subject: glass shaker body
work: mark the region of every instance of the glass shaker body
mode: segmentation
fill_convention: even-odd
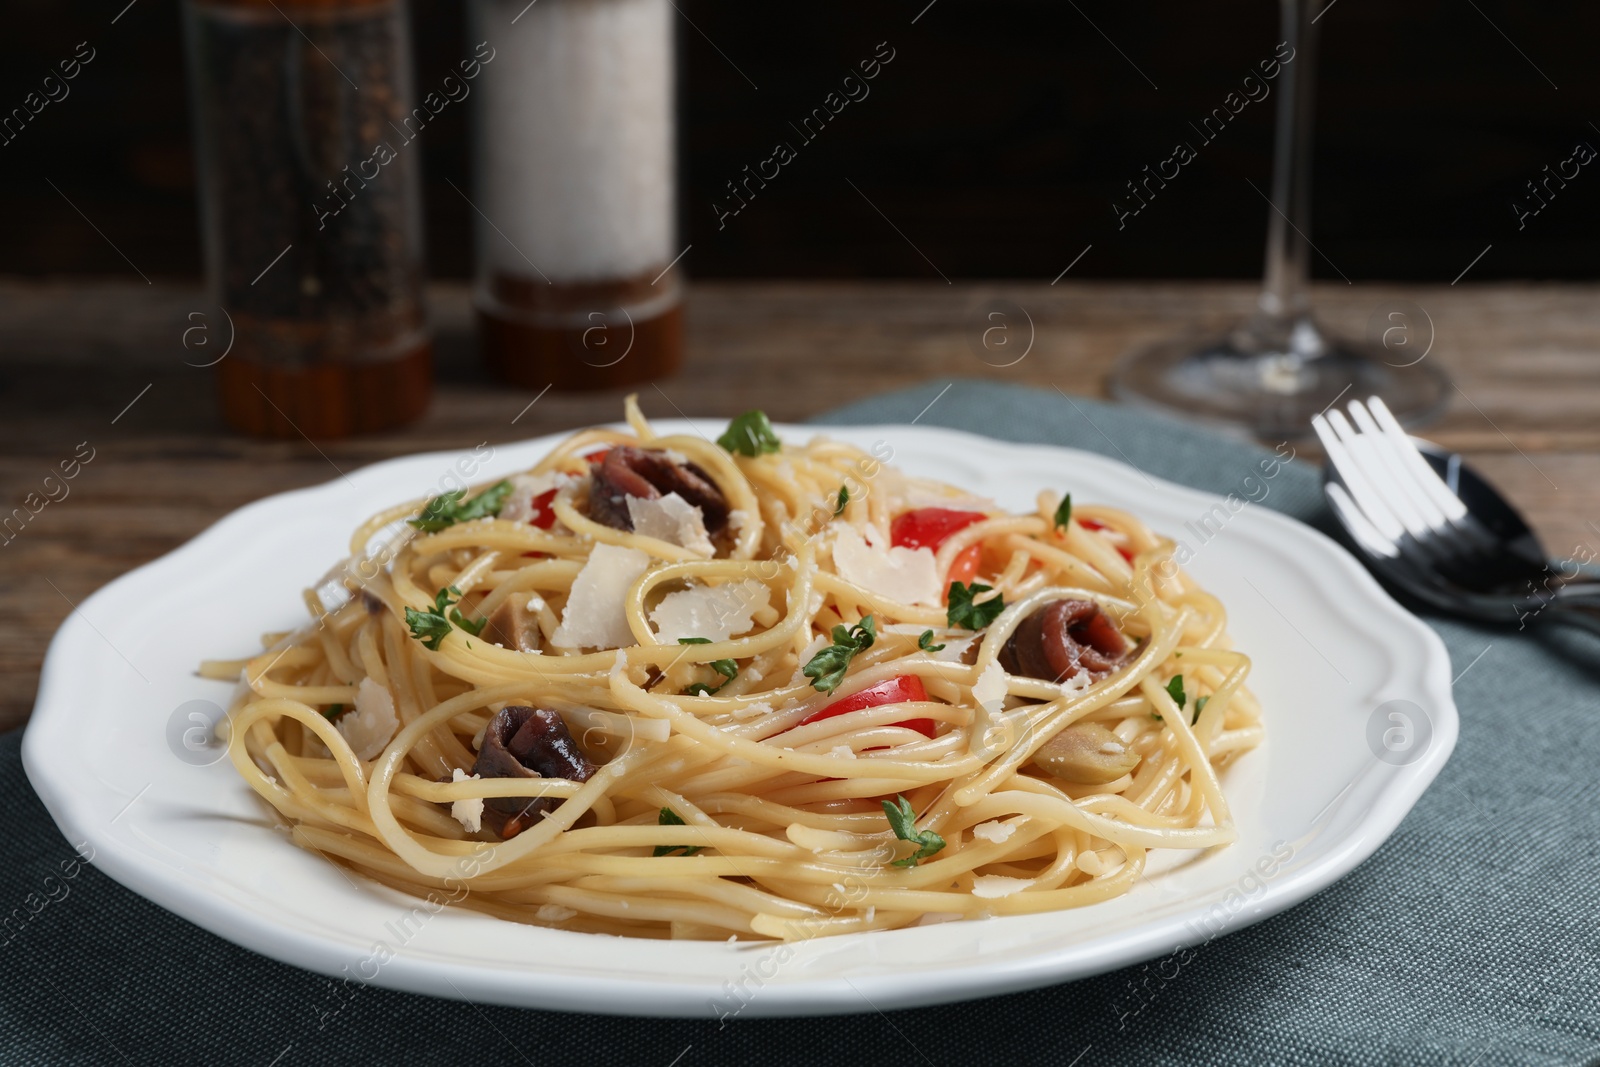
[[[231,346],[217,364],[224,416],[237,428],[253,435],[333,437],[394,427],[420,416],[430,396],[431,342],[425,311],[419,151],[403,134],[415,101],[406,0],[185,0],[185,23],[201,192],[202,227],[209,295],[231,325]]]
[[[674,13],[670,0],[472,0],[473,39],[494,49],[477,85],[475,110],[476,306],[486,362],[496,377],[529,388],[596,388],[634,383],[672,372],[680,362],[682,345],[682,280],[677,268]]]

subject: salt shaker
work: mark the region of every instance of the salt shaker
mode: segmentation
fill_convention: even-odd
[[[210,297],[232,324],[231,346],[217,365],[224,416],[237,428],[257,436],[324,438],[390,428],[420,416],[430,394],[431,341],[424,309],[419,148],[405,140],[406,123],[416,124],[406,0],[185,0],[184,13],[201,192],[202,230]]]
[[[629,384],[672,372],[680,361],[682,345],[682,282],[677,269],[673,6],[667,0],[472,0],[473,39],[493,48],[475,92],[476,309],[486,363],[498,378],[528,388],[584,389]]]

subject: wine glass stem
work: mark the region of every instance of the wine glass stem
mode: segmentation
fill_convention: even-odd
[[[1317,0],[1281,0],[1283,42],[1293,50],[1282,63],[1278,87],[1273,177],[1264,280],[1259,309],[1266,318],[1285,324],[1308,313],[1310,305],[1308,289],[1309,276],[1308,239],[1310,224],[1310,151],[1314,119],[1315,30],[1310,11],[1322,8]]]

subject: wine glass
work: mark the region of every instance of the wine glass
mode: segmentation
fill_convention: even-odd
[[[1328,0],[1281,0],[1283,37],[1295,48],[1293,61],[1283,65],[1278,90],[1272,190],[1264,281],[1256,313],[1223,337],[1197,343],[1189,338],[1163,342],[1125,354],[1111,372],[1110,390],[1117,399],[1190,418],[1243,428],[1262,438],[1284,439],[1309,434],[1309,420],[1344,394],[1381,397],[1400,421],[1411,426],[1433,419],[1445,406],[1448,380],[1436,366],[1411,354],[1415,346],[1372,344],[1331,335],[1313,316],[1309,299],[1310,147],[1312,132],[1316,20],[1309,12],[1326,10]]]

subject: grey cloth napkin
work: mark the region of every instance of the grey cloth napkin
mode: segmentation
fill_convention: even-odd
[[[1462,729],[1453,759],[1391,839],[1352,875],[1281,916],[1229,933],[1180,957],[1033,992],[940,1007],[814,1020],[633,1019],[472,1005],[370,988],[342,992],[328,979],[273,962],[187,924],[75,859],[21,773],[18,732],[0,737],[0,794],[9,818],[0,881],[0,1062],[11,1064],[467,1064],[808,1065],[841,1061],[878,1065],[1101,1064],[1404,1064],[1471,1065],[1600,1063],[1600,691],[1600,643],[1579,633],[1493,631],[1431,618],[1456,663]],[[942,395],[943,382],[864,401],[817,420],[825,424],[917,421],[1011,440],[1069,445],[1119,458],[1152,474],[1221,494],[1235,489],[1264,452],[1150,415],[1057,394],[962,380]],[[1322,515],[1315,470],[1296,462],[1280,473],[1262,504],[1315,523]]]

